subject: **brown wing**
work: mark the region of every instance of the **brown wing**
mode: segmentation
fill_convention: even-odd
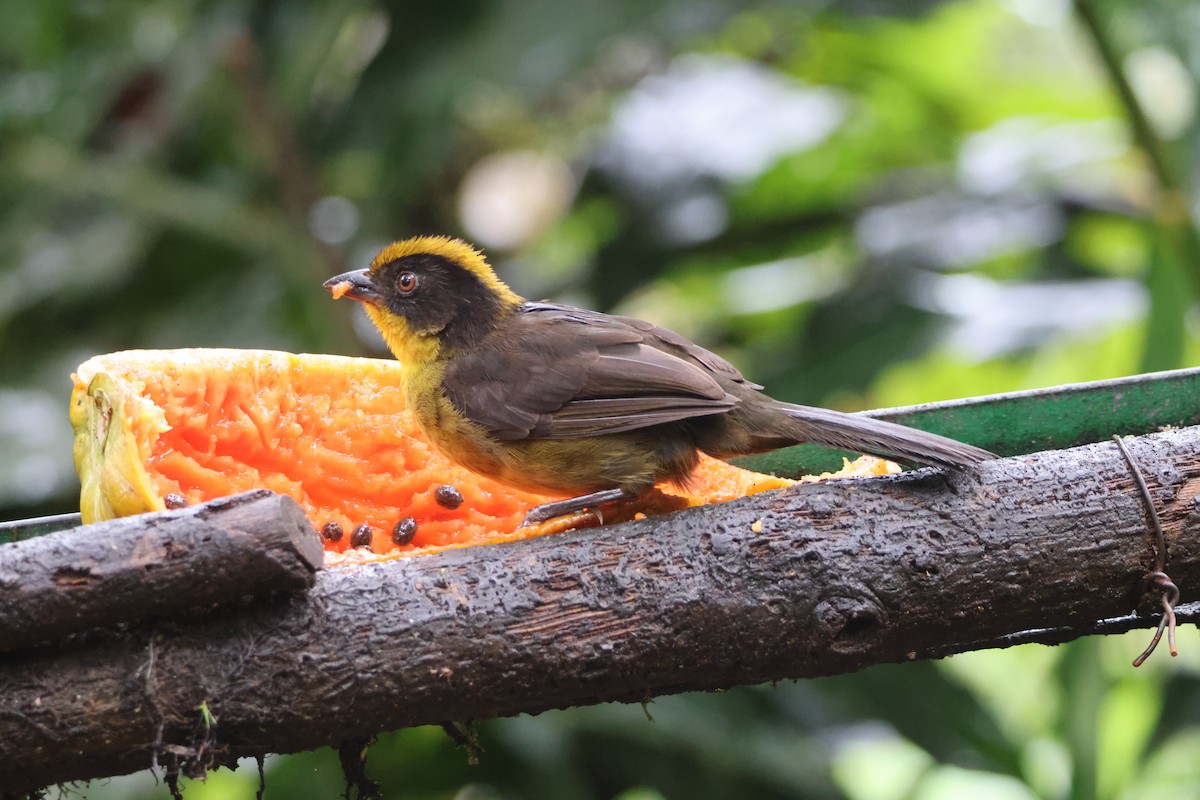
[[[663,340],[649,324],[564,306],[529,303],[504,325],[504,336],[488,336],[474,351],[451,359],[443,379],[449,399],[465,415],[499,439],[560,438],[618,433],[694,417],[726,412],[739,402],[722,388],[717,376],[741,378],[732,366],[676,335],[685,347]],[[687,346],[710,357],[726,369],[714,369],[689,353]]]
[[[657,347],[698,365],[715,375],[720,376],[755,389],[763,389],[761,385],[746,380],[736,368],[726,360],[675,332],[638,319],[626,317],[609,317],[642,333],[656,343]]]

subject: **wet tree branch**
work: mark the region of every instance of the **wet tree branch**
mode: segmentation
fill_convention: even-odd
[[[207,618],[103,635],[56,648],[0,656],[0,788],[13,792],[58,782],[204,758],[204,766],[255,753],[299,751],[405,726],[540,711],[553,708],[852,671],[869,666],[1029,641],[1057,642],[1121,626],[1155,626],[1157,606],[1143,579],[1155,565],[1153,538],[1132,474],[1113,441],[989,462],[973,477],[926,470],[893,477],[808,485],[620,526],[366,566],[325,569],[308,595]],[[1171,576],[1184,592],[1200,584],[1200,514],[1193,503],[1200,489],[1200,427],[1128,439],[1162,517]],[[215,716],[215,725],[200,726],[200,708]]]

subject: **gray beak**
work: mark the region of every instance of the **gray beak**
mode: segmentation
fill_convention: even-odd
[[[361,269],[344,273],[331,278],[324,282],[323,287],[332,293],[334,298],[348,297],[366,303],[377,305],[383,302],[382,296],[377,290],[366,269]]]

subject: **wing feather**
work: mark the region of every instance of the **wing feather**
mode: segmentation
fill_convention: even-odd
[[[475,349],[451,359],[442,378],[450,401],[465,415],[498,439],[555,438],[619,433],[695,417],[727,412],[739,402],[722,387],[719,378],[741,377],[731,365],[673,333],[669,335],[712,359],[699,359],[690,350],[662,337],[655,326],[569,307],[546,304],[527,304],[520,314],[506,322],[504,336],[489,336]],[[704,361],[713,359],[720,368],[715,370]],[[515,336],[510,326],[521,328]]]
[[[558,412],[552,415],[546,430],[533,432],[541,438],[551,439],[625,432],[642,428],[726,411],[737,403],[731,396],[726,402],[719,405],[708,399],[673,396],[646,396],[638,398],[605,398],[570,401]]]

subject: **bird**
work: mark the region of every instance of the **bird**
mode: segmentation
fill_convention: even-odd
[[[880,420],[776,400],[726,360],[677,333],[646,321],[550,302],[528,302],[497,277],[482,251],[461,240],[445,236],[418,236],[391,243],[379,251],[368,268],[344,272],[323,283],[335,299],[345,297],[359,301],[398,361],[407,404],[427,438],[452,460],[474,472],[516,488],[562,498],[532,508],[521,525],[531,525],[621,499],[637,498],[662,480],[685,485],[702,452],[722,460],[807,442],[966,472],[994,455],[986,450],[942,436]]]

